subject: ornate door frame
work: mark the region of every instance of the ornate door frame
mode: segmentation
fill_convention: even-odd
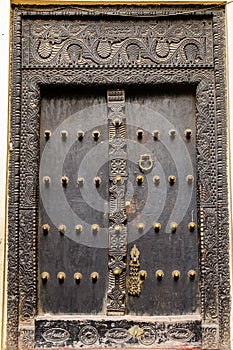
[[[39,155],[39,135],[40,88],[44,85],[100,85],[120,87],[132,84],[142,85],[183,84],[195,86],[196,95],[198,203],[199,215],[200,251],[201,336],[198,343],[202,349],[229,349],[230,315],[229,246],[227,168],[226,149],[227,142],[226,131],[226,123],[224,57],[224,7],[201,8],[200,12],[195,8],[157,6],[135,7],[131,6],[81,7],[55,7],[31,8],[26,6],[13,8],[12,90],[11,97],[11,141],[13,146],[10,158],[9,193],[8,281],[8,349],[24,349],[34,347],[35,325],[38,310],[37,305],[37,234]],[[67,63],[65,59],[65,45],[74,41],[72,34],[68,33],[64,44],[56,42],[56,37],[48,44],[48,57],[39,57],[37,39],[31,35],[30,25],[34,21],[51,20],[50,26],[56,27],[56,21],[62,18],[66,20],[95,21],[114,18],[118,21],[137,18],[143,21],[164,21],[166,28],[172,27],[172,21],[183,21],[187,36],[185,40],[194,43],[189,34],[190,26],[185,27],[185,24],[192,22],[202,28],[202,35],[195,43],[200,56],[184,56],[182,39],[173,50],[173,54],[163,57],[157,55],[155,60],[148,51],[141,61],[130,61],[125,55],[124,44],[119,46],[117,54],[105,60],[98,58],[82,46],[82,41],[78,38],[85,62],[79,57],[78,61]],[[133,33],[129,43],[136,44],[146,51],[146,44],[144,36],[137,38]],[[53,55],[49,51],[54,45],[55,50]]]

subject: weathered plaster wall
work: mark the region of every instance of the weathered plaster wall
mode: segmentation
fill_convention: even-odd
[[[0,202],[0,315],[2,322],[0,322],[0,348],[4,349],[5,330],[6,320],[5,296],[6,288],[6,278],[5,274],[6,268],[6,240],[7,234],[6,229],[7,181],[7,159],[9,147],[8,140],[8,107],[9,85],[9,67],[10,17],[10,0],[0,0],[0,80],[1,84],[0,113]],[[227,14],[226,18],[227,36],[227,63],[228,99],[229,140],[229,176],[230,182],[233,182],[233,1],[229,0],[224,2],[226,3]],[[214,4],[222,2],[220,1],[203,1],[199,0],[187,1],[168,1],[164,0],[156,1],[151,0],[143,1],[138,0],[132,1],[125,1],[121,0],[107,1],[87,0],[83,1],[71,0],[14,0],[15,3],[25,3],[36,4],[43,3],[47,4],[54,3],[58,4],[71,3],[93,4],[94,3],[148,3],[185,4],[189,3],[196,4]],[[233,195],[232,186],[230,186],[229,198],[231,214],[231,221],[233,217]],[[232,350],[233,348],[233,328],[232,330]],[[233,247],[230,252],[232,253]],[[233,311],[232,318],[233,320]],[[232,258],[231,263],[232,266]]]

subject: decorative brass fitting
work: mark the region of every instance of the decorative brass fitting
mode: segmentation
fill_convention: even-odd
[[[80,233],[81,233],[83,229],[82,225],[79,224],[75,226],[75,230]]]
[[[80,141],[83,139],[85,134],[83,130],[78,130],[77,132],[77,136]]]
[[[84,185],[85,181],[83,177],[79,177],[77,180],[77,184],[80,185]]]
[[[66,226],[62,224],[60,225],[59,225],[58,229],[61,234],[64,234],[66,231]]]
[[[160,134],[158,130],[153,130],[152,133],[153,138],[156,140],[159,138],[159,134]]]
[[[188,277],[192,280],[194,280],[196,276],[196,271],[194,270],[189,270],[188,273]]]
[[[177,232],[176,231],[178,227],[178,224],[175,222],[173,222],[170,224],[171,232],[175,233],[173,232]]]
[[[139,272],[139,276],[141,280],[145,280],[147,276],[147,272],[144,270],[140,270]]]
[[[47,272],[42,272],[41,274],[41,278],[44,283],[47,282],[50,277],[50,274]]]
[[[188,183],[192,183],[194,180],[194,179],[193,175],[187,175],[186,180]]]
[[[170,184],[170,185],[174,185],[174,184],[176,181],[176,176],[172,175],[171,174],[168,178],[168,180]]]
[[[142,175],[138,175],[136,179],[137,184],[140,185],[144,182],[144,177]]]
[[[91,227],[93,232],[98,232],[100,228],[98,224],[93,224]]]
[[[186,139],[190,139],[192,135],[192,130],[190,129],[186,129],[184,132],[184,134],[186,138]]]
[[[74,274],[74,279],[78,284],[82,279],[82,274],[78,272]]]
[[[99,279],[99,275],[98,272],[92,272],[90,276],[93,282],[95,282]]]
[[[49,176],[44,176],[43,178],[43,182],[45,185],[49,185],[51,182],[51,180]]]
[[[66,274],[63,272],[58,272],[57,276],[57,280],[58,279],[60,283],[63,283],[66,277]]]
[[[46,140],[50,140],[48,139],[50,138],[52,133],[51,132],[50,130],[45,130],[44,132],[44,136]]]
[[[92,136],[94,140],[98,140],[100,137],[100,132],[98,130],[94,130],[92,133]]]
[[[195,230],[196,225],[195,222],[190,222],[188,225],[188,227],[191,232]]]
[[[170,130],[169,131],[169,135],[172,139],[173,138],[176,136],[176,130],[172,129]]]
[[[153,226],[155,232],[159,232],[161,228],[161,224],[157,222],[157,224],[156,222]]]
[[[66,139],[68,135],[68,132],[66,130],[62,130],[60,133],[61,137],[64,139]]]
[[[93,181],[97,188],[98,187],[99,187],[101,183],[101,178],[99,177],[95,177]]]
[[[50,229],[50,226],[47,224],[43,224],[42,226],[42,230],[45,235],[47,235]]]
[[[146,226],[142,223],[139,223],[137,226],[137,227],[139,231],[143,231],[145,227]]]
[[[153,182],[156,184],[158,184],[160,181],[160,177],[158,176],[154,176],[153,178]]]
[[[121,176],[116,176],[115,180],[117,181],[115,182],[121,182],[122,178]]]
[[[157,270],[155,273],[155,275],[158,280],[162,280],[164,276],[164,274],[163,270]]]
[[[115,119],[114,117],[113,124],[117,127],[119,127],[120,126],[122,122],[120,118],[116,117]]]
[[[113,269],[113,273],[115,276],[119,276],[121,274],[122,270],[120,268],[116,267]]]
[[[174,280],[178,280],[180,277],[180,271],[176,270],[175,269],[172,273],[172,276]]]
[[[64,187],[66,187],[68,185],[69,179],[67,176],[62,176],[61,178],[61,182]]]
[[[138,129],[136,132],[136,137],[137,135],[138,139],[142,139],[144,135],[144,131],[142,129]]]
[[[120,225],[116,225],[115,224],[114,229],[116,233],[120,233],[122,229]]]

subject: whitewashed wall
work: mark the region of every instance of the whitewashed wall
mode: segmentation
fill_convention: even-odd
[[[7,221],[6,217],[7,197],[7,169],[8,147],[8,107],[9,85],[9,61],[10,23],[10,0],[0,0],[0,93],[0,181],[0,318],[0,349],[4,350],[4,346],[6,319],[6,309],[5,304],[6,292],[6,254],[7,250],[6,243],[7,231],[6,233]],[[227,70],[228,92],[229,148],[229,179],[233,184],[233,0],[229,0],[224,2],[226,3],[227,14],[226,18],[227,38]],[[142,1],[130,1],[114,0],[114,2],[102,0],[86,0],[78,2],[83,4],[98,3],[141,3],[145,2],[153,4],[157,3],[176,4],[212,4],[220,3],[220,1],[203,1],[199,0],[187,1],[174,1],[161,0],[156,2],[152,0]],[[34,4],[37,3],[79,3],[75,0],[67,0],[63,1],[57,0],[15,0],[14,2]],[[233,217],[233,186],[230,185],[229,197],[231,214],[231,222]],[[231,256],[231,267],[233,264],[232,257],[233,241],[231,236],[232,241]],[[232,350],[233,350],[233,320],[232,322]],[[231,225],[231,233],[232,231],[232,223]],[[232,321],[233,319],[233,311],[232,313]],[[233,285],[233,279],[231,275]]]

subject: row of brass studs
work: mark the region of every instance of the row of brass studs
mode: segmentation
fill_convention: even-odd
[[[66,274],[63,272],[58,272],[57,277],[58,281],[62,283],[64,282],[66,278]],[[45,282],[50,279],[50,274],[47,272],[42,272],[41,274],[41,278],[43,282]],[[76,282],[80,282],[81,281],[83,277],[81,273],[80,272],[76,272],[73,276],[73,277]],[[92,282],[96,282],[99,278],[99,273],[97,272],[92,272],[90,275]]]
[[[142,139],[144,136],[144,130],[140,129],[139,128],[136,132],[136,135],[138,139]],[[190,139],[192,135],[192,130],[190,129],[186,129],[184,132],[184,137],[185,135],[186,139]],[[159,130],[153,130],[152,133],[153,138],[156,140],[158,139],[160,134]],[[170,137],[173,138],[176,136],[176,130],[171,129],[169,132],[168,131]]]
[[[42,226],[42,230],[44,234],[48,234],[50,227],[48,224],[43,224]],[[100,228],[98,224],[94,224],[91,226],[92,232],[96,233],[99,232]],[[175,232],[178,228],[178,224],[174,222],[173,222],[170,224],[171,232]],[[161,229],[161,224],[157,222],[153,226],[153,228],[155,232],[159,232]],[[191,232],[195,230],[196,225],[195,222],[191,222],[188,224],[188,228]],[[66,231],[66,226],[64,225],[59,225],[58,230],[60,233],[64,234]],[[80,233],[81,233],[83,229],[82,225],[79,224],[75,226],[75,230]],[[144,223],[139,223],[137,226],[137,227],[139,231],[143,231],[145,227]],[[117,225],[114,228],[116,233],[120,233],[121,231],[121,226]]]
[[[101,134],[100,131],[96,130],[95,129],[92,133],[92,136],[94,140],[98,140],[99,139]],[[85,132],[82,130],[78,130],[77,132],[77,136],[80,141],[84,138]],[[44,132],[44,136],[46,140],[49,140],[50,136],[51,138],[52,132],[49,130],[45,130]],[[62,139],[65,140],[68,136],[68,131],[64,130],[63,129],[60,133]]]
[[[98,140],[99,139],[101,134],[100,132],[101,131],[95,130],[92,132],[92,136],[94,140]],[[136,135],[138,139],[142,139],[144,136],[144,132],[141,128],[136,131]],[[186,129],[184,132],[186,139],[190,139],[192,135],[192,130],[190,129]],[[78,130],[77,132],[77,136],[80,141],[84,138],[85,132],[82,130]],[[45,130],[44,132],[44,136],[46,140],[49,140],[50,136],[51,138],[52,132],[49,130]],[[153,130],[152,133],[153,138],[157,140],[159,138],[160,132],[157,130]],[[60,133],[62,139],[66,139],[68,136],[68,131],[64,130],[63,129]],[[169,129],[169,135],[172,139],[173,138],[176,136],[176,130],[171,129],[170,131]]]
[[[165,274],[163,270],[157,270],[155,273],[155,277],[159,280],[163,279]],[[63,272],[58,272],[57,277],[57,278],[60,283],[64,282],[66,278],[66,274]],[[176,280],[180,279],[181,275],[180,271],[178,270],[173,270],[172,273],[172,277],[175,281]],[[43,282],[47,282],[50,278],[50,274],[47,272],[42,272],[41,274],[41,278]],[[73,276],[74,280],[78,283],[82,280],[83,276],[80,272],[76,272]],[[99,278],[99,273],[97,272],[92,272],[90,275],[92,282],[96,282]],[[189,270],[188,272],[188,276],[190,280],[194,280],[196,276],[196,271],[194,270]],[[147,273],[145,270],[141,270],[140,272],[139,270],[139,276],[141,280],[145,280],[147,277]],[[118,275],[122,272],[117,270],[113,274]]]
[[[66,176],[62,176],[61,179],[61,184],[65,187],[67,186],[69,182],[69,178]],[[176,176],[172,175],[171,174],[168,178],[168,183],[169,181],[170,185],[174,185],[176,181]],[[94,183],[96,187],[99,187],[101,183],[101,179],[100,177],[96,177],[93,179],[93,183]],[[136,179],[137,184],[140,185],[144,182],[144,178],[142,175],[138,175]],[[43,177],[43,181],[46,185],[47,184],[51,183],[51,180],[49,176],[45,176]],[[186,178],[186,180],[188,183],[192,183],[194,181],[194,177],[192,175],[188,175]],[[84,178],[80,177],[77,180],[77,184],[79,185],[83,185],[85,182]],[[155,183],[159,183],[160,181],[160,177],[158,176],[154,176],[153,178],[153,182]],[[118,178],[120,179],[119,182],[121,179],[121,177]]]

